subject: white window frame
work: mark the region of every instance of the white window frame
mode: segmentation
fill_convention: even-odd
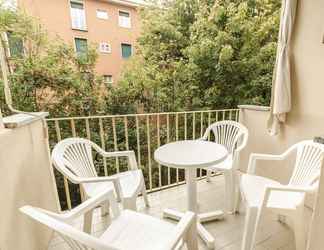
[[[114,82],[113,77],[112,75],[107,75],[109,74],[103,76],[104,78],[104,82],[108,84],[112,84]],[[111,77],[111,81],[106,81],[106,77]]]
[[[97,9],[96,12],[96,16],[98,19],[107,20],[109,19],[109,16],[108,11],[101,9]],[[100,13],[104,14],[105,12],[106,16],[100,16]]]
[[[111,46],[112,45],[107,42],[100,42],[99,45],[99,52],[101,53],[110,54],[112,50]],[[108,48],[107,50],[103,49],[102,48],[104,47],[108,47]]]
[[[76,30],[87,31],[87,22],[86,18],[85,1],[83,0],[69,0],[70,11],[71,21],[71,25],[72,29]],[[83,6],[83,11],[81,15],[79,12],[78,14],[74,13],[74,11],[71,5],[72,3],[76,3],[84,5]],[[83,21],[83,22],[78,23],[78,21],[75,22],[74,19],[75,15],[80,15],[79,17],[79,19],[82,14]]]
[[[132,19],[130,11],[125,10],[121,9],[119,9],[118,12],[118,25],[123,28],[131,29],[132,27]],[[120,12],[128,13],[129,17],[128,18],[129,22],[126,26],[124,23],[124,18],[126,17],[121,17],[120,14]]]

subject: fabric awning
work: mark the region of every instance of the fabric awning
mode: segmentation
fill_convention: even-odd
[[[297,0],[282,0],[282,6],[281,17],[279,35],[278,43],[277,54],[273,77],[272,84],[272,91],[270,113],[270,117],[268,121],[268,130],[271,135],[275,135],[279,133],[280,125],[286,121],[286,117],[287,113],[291,110],[291,81],[290,46],[292,33],[294,25],[295,17],[297,6]]]

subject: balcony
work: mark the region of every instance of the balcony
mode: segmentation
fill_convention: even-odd
[[[224,220],[216,221],[205,224],[206,228],[215,238],[215,250],[240,250],[241,239],[243,232],[244,218],[244,214],[228,215]],[[295,250],[293,232],[286,226],[278,222],[274,215],[269,214],[265,219],[263,226],[257,236],[257,246],[254,250],[272,250],[276,249],[285,250]],[[158,218],[162,218],[162,211],[166,208],[173,208],[186,211],[186,198],[185,185],[180,185],[149,194],[151,208],[146,208],[141,198],[138,203],[139,211],[145,213],[149,214]],[[208,183],[204,180],[199,181],[198,186],[198,196],[200,211],[205,212],[212,211],[223,207],[224,196],[223,192],[224,188],[224,180],[222,175],[212,177],[212,181]],[[94,235],[99,236],[109,224],[107,217],[101,217],[99,208],[95,211],[93,229]],[[48,250],[61,250],[69,249],[62,239],[54,235]],[[199,241],[199,249],[208,249],[201,239]],[[82,228],[82,218],[74,223],[76,227]]]

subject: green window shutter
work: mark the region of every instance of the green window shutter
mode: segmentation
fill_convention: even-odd
[[[87,39],[77,38],[75,38],[75,45],[76,51],[79,55],[80,54],[86,53],[88,48],[87,43]]]
[[[132,46],[129,44],[121,44],[122,50],[122,57],[125,58],[129,58],[132,54]]]
[[[11,58],[12,57],[18,57],[23,55],[24,53],[24,48],[22,39],[14,36],[11,32],[8,32],[7,34],[9,49]]]

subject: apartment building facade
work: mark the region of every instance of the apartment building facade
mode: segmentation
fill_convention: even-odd
[[[96,72],[104,77],[107,84],[112,84],[117,82],[120,76],[126,62],[134,53],[136,40],[140,33],[140,23],[138,9],[140,7],[139,2],[122,0],[18,0],[18,7],[23,9],[29,14],[39,19],[42,24],[47,30],[51,38],[59,37],[68,43],[73,45],[77,53],[81,52],[89,46],[92,45],[96,46],[99,55],[96,67]]]

